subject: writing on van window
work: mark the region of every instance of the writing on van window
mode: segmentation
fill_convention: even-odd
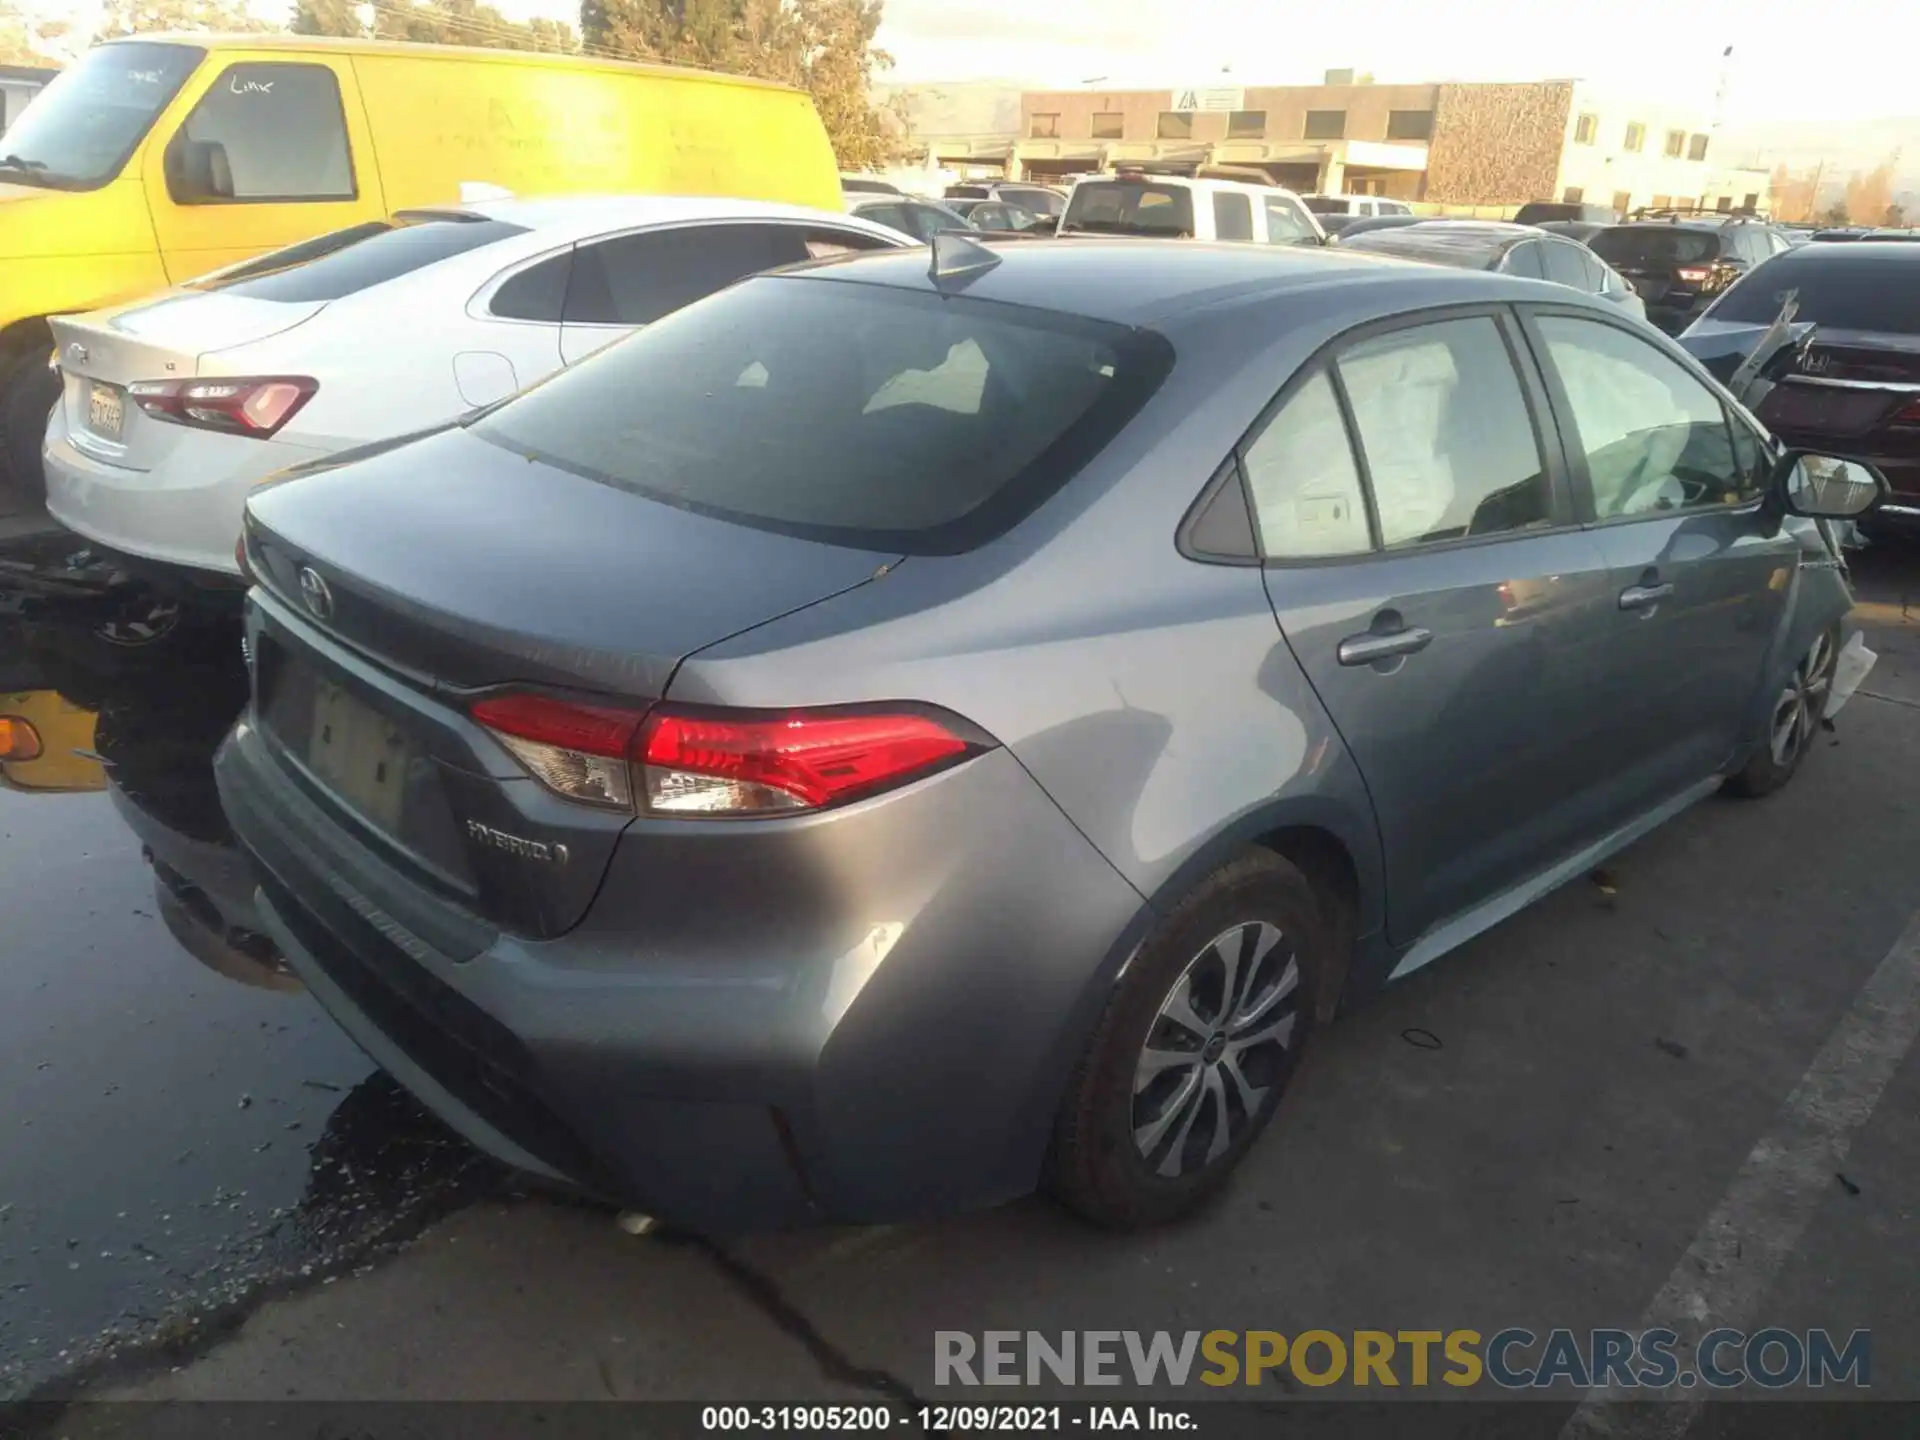
[[[152,85],[159,85],[166,82],[168,78],[164,72],[159,70],[128,71],[126,78],[129,83]]]
[[[252,62],[231,65],[196,106],[170,147],[170,161],[177,167],[180,183],[169,173],[170,190],[178,203],[315,201],[353,199],[355,187],[338,81],[330,68],[316,64]]]

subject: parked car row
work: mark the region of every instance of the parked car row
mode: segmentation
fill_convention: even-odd
[[[1358,215],[1335,246],[1302,198],[1276,186],[1129,171],[1077,181],[1047,242],[992,236],[947,206],[869,188],[806,207],[764,200],[513,198],[407,207],[52,326],[59,400],[43,435],[52,512],[103,549],[242,593],[250,696],[214,762],[221,811],[258,884],[252,918],[297,977],[379,1063],[472,1140],[513,1165],[705,1230],[820,1220],[883,1221],[996,1202],[1044,1186],[1098,1224],[1140,1226],[1188,1213],[1221,1185],[1272,1119],[1315,1028],[1577,875],[1717,788],[1760,797],[1795,778],[1836,695],[1850,602],[1841,558],[1817,522],[1864,516],[1887,481],[1850,447],[1783,444],[1689,352],[1643,322],[1614,269],[1575,240],[1530,227]],[[1773,282],[1799,251],[1731,279],[1710,314]],[[1002,187],[953,202],[1011,207]]]

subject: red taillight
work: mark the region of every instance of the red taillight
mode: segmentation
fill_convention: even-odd
[[[980,747],[925,713],[899,710],[757,712],[626,710],[515,693],[479,701],[471,711],[551,791],[571,800],[662,815],[740,817],[803,812],[901,785]]]
[[[244,581],[250,586],[258,581],[248,557],[246,536],[243,532],[236,542],[234,555],[237,570]]]
[[[1703,283],[1709,279],[1713,273],[1711,267],[1679,267],[1676,271],[1677,279],[1687,283]]]
[[[636,760],[644,767],[646,808],[658,813],[743,815],[817,808],[849,797],[889,788],[970,751],[970,743],[928,716],[911,712],[790,712],[767,716],[713,715],[666,713],[650,716],[637,743]]]
[[[473,718],[494,733],[542,784],[563,798],[610,807],[631,808],[634,796],[626,760],[644,712],[575,703],[536,695],[513,693],[482,699],[471,708]]]
[[[1914,400],[1892,415],[1890,423],[1903,424],[1920,424],[1920,400]]]
[[[307,377],[218,377],[186,380],[134,382],[127,392],[144,413],[156,419],[228,433],[264,438],[276,433],[318,390],[317,381]]]

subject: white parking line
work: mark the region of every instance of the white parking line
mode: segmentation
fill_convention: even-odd
[[[1859,992],[1783,1105],[1770,1132],[1756,1143],[1735,1179],[1641,1319],[1639,1329],[1670,1328],[1680,1338],[1673,1350],[1683,1375],[1693,1368],[1697,1343],[1716,1326],[1752,1330],[1761,1303],[1821,1202],[1833,1193],[1853,1135],[1871,1114],[1890,1079],[1920,1035],[1920,914],[1915,915]],[[1706,1397],[1702,1391],[1677,1387],[1662,1391],[1607,1387],[1593,1390],[1565,1424],[1560,1440],[1584,1440],[1601,1436],[1678,1437],[1690,1427]]]

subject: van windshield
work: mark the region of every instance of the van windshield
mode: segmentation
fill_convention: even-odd
[[[1185,187],[1123,180],[1082,182],[1075,187],[1058,230],[1062,234],[1073,232],[1189,237],[1195,232],[1191,192]]]
[[[196,47],[142,42],[98,45],[54,79],[0,138],[0,183],[78,190],[100,187],[118,174],[155,119],[205,55]]]

